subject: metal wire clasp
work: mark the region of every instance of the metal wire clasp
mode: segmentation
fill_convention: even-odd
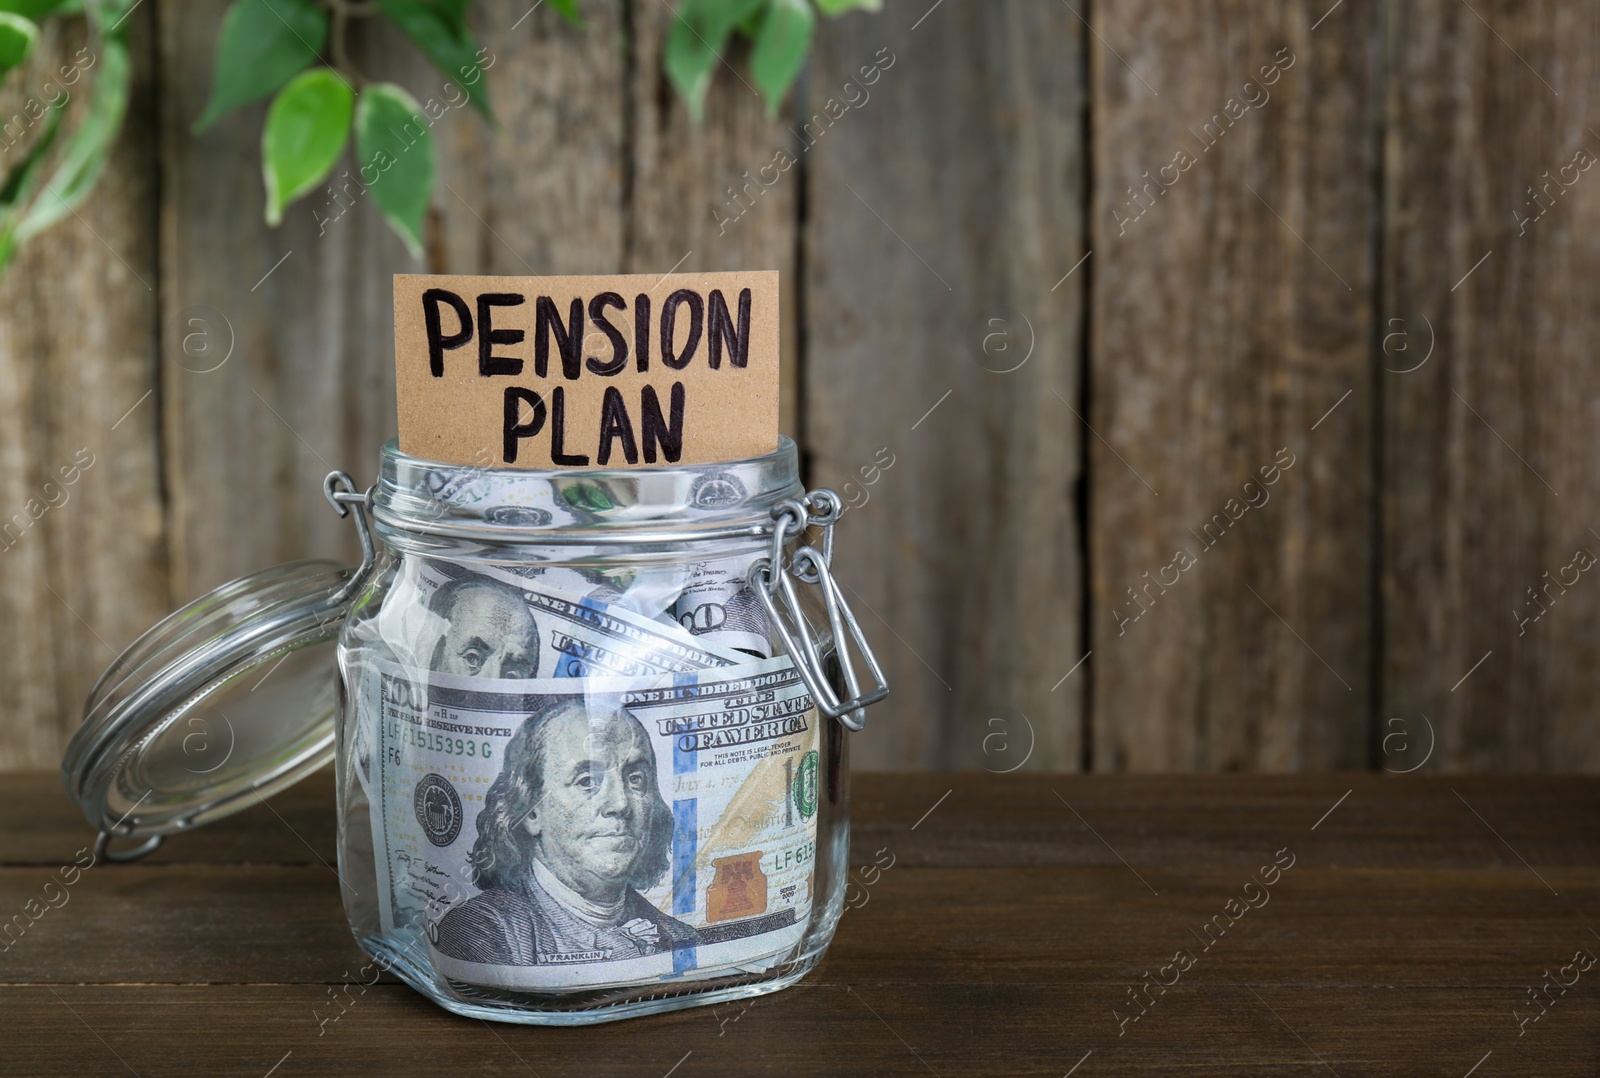
[[[368,517],[375,486],[363,491],[357,489],[348,473],[336,470],[326,475],[323,486],[325,497],[340,517],[349,517],[351,506],[355,508],[354,522],[362,550],[362,562],[342,587],[328,601],[331,606],[339,606],[349,599],[365,581],[375,563],[376,555]]]
[[[753,564],[749,579],[770,621],[791,656],[819,711],[856,732],[865,727],[864,707],[887,697],[888,688],[883,671],[831,572],[833,527],[843,512],[843,501],[831,490],[821,489],[809,492],[803,500],[786,500],[773,507],[774,525],[769,555]],[[820,588],[828,620],[828,639],[819,642],[800,605],[793,580]],[[804,545],[797,548],[784,572],[784,546],[791,536],[798,538],[812,525],[821,529],[821,546]],[[873,685],[863,692],[850,653],[852,644],[869,670]],[[841,699],[824,661],[834,662],[846,697]]]

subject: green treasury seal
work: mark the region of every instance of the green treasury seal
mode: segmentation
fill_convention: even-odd
[[[819,759],[817,750],[810,750],[803,755],[795,774],[792,793],[795,806],[802,818],[809,818],[816,812],[818,793],[818,767]]]

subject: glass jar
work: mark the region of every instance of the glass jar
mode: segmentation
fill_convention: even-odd
[[[383,447],[379,483],[362,494],[339,472],[327,479],[329,501],[355,521],[366,554],[361,568],[302,562],[240,580],[178,611],[133,644],[99,681],[63,769],[111,860],[141,856],[169,833],[237,810],[335,758],[340,889],[354,936],[368,955],[446,1009],[477,1018],[544,1024],[589,1023],[772,992],[797,981],[823,957],[843,907],[849,830],[848,735],[887,691],[881,671],[831,573],[831,529],[843,506],[830,491],[803,494],[793,442],[783,439],[775,453],[738,462],[661,468],[540,471],[443,465]],[[114,835],[143,841],[126,855],[105,848]],[[870,684],[862,690],[852,653],[865,665]]]

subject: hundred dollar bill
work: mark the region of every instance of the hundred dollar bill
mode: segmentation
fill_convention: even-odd
[[[764,550],[740,557],[692,564],[680,593],[670,608],[672,619],[702,643],[765,657],[773,654],[769,622],[757,596],[748,582],[750,567],[757,560],[767,556]]]
[[[380,664],[375,697],[361,704],[376,720],[377,760],[371,816],[384,932],[424,948],[440,974],[471,985],[542,990],[682,980],[771,966],[799,943],[812,909],[818,797],[818,715],[789,658],[685,674],[622,679],[476,679]]]
[[[398,617],[426,620],[389,636],[395,640],[415,640],[424,653],[404,657],[439,673],[505,678],[623,676],[678,673],[734,665],[748,660],[747,655],[697,638],[676,624],[644,617],[615,602],[615,588],[591,584],[585,593],[583,578],[526,578],[495,567],[471,566],[435,559],[410,558],[395,589],[416,591],[394,597]]]
[[[552,587],[602,601],[654,620],[674,621],[669,611],[681,593],[688,576],[688,568],[674,561],[665,565],[619,568],[576,569],[568,566],[533,566],[507,565],[503,570],[545,588]]]
[[[407,557],[379,616],[379,634],[401,653],[400,660],[438,673],[490,678],[640,676],[736,665],[750,657],[713,639],[698,639],[670,617],[652,618],[629,608],[628,593],[567,566],[535,567],[525,571],[510,567],[469,566],[437,559]],[[358,724],[354,740],[360,783],[370,792],[371,734]]]

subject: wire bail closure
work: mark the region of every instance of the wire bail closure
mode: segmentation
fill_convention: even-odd
[[[769,555],[752,566],[749,579],[771,623],[790,654],[819,711],[830,718],[836,718],[852,732],[865,727],[865,707],[885,698],[889,691],[884,673],[831,572],[833,527],[843,513],[843,501],[831,490],[817,489],[800,499],[785,500],[772,508],[774,524]],[[819,642],[802,610],[793,580],[819,588],[825,605],[832,649],[825,658],[833,660],[847,697],[842,700],[829,676]],[[783,552],[788,537],[799,537],[811,526],[821,528],[820,548],[809,544],[797,547],[785,572]],[[863,692],[850,653],[852,642],[873,678],[871,687]]]
[[[329,606],[338,607],[348,600],[365,581],[376,561],[376,551],[371,532],[369,515],[376,486],[363,491],[357,489],[348,473],[335,469],[324,478],[323,488],[325,496],[339,517],[350,517],[351,507],[355,509],[354,521],[362,551],[362,561],[346,583],[329,600]]]

